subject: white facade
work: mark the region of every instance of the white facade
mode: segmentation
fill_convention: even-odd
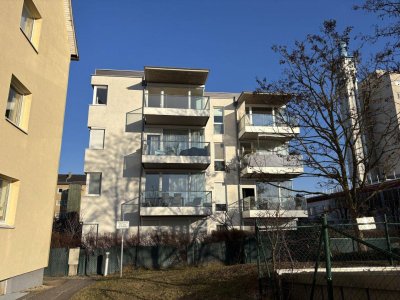
[[[298,127],[287,128],[277,114],[283,110],[285,102],[272,95],[253,95],[249,93],[205,93],[205,84],[209,70],[171,68],[145,67],[144,71],[97,70],[91,79],[94,89],[93,104],[89,106],[88,128],[96,131],[85,154],[85,171],[88,175],[87,195],[82,198],[82,219],[84,223],[99,224],[99,233],[114,232],[116,220],[130,220],[130,232],[141,234],[162,230],[170,232],[209,233],[220,226],[242,228],[253,223],[256,217],[269,217],[272,209],[283,209],[282,218],[306,217],[305,207],[299,206],[285,187],[292,184],[290,179],[299,175],[303,170],[297,156],[289,154],[288,141],[300,131]]]

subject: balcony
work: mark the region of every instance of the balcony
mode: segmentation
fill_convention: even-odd
[[[211,192],[207,191],[147,191],[142,195],[140,205],[140,215],[143,216],[206,216],[212,214]]]
[[[142,152],[142,164],[145,169],[186,169],[203,170],[207,168],[211,162],[210,157],[210,148],[209,143],[188,141],[168,141],[163,140],[159,141],[143,141]]]
[[[207,124],[210,114],[209,97],[202,96],[186,95],[151,94],[145,93],[145,100],[144,115],[146,124],[151,125],[168,125],[166,124],[181,125],[204,126]]]
[[[297,125],[296,120],[293,119],[287,116],[281,117],[275,117],[271,114],[246,114],[239,120],[239,139],[245,140],[252,139],[256,139],[261,136],[273,139],[289,140],[295,136],[300,133],[300,129]]]
[[[301,163],[302,158],[301,155],[283,155],[273,152],[270,154],[247,154],[242,158],[241,165],[241,176],[244,178],[282,178],[288,179],[296,177],[303,173],[303,167]]]
[[[298,218],[307,217],[306,199],[302,197],[273,197],[263,198],[251,197],[247,197],[243,199],[243,218]]]

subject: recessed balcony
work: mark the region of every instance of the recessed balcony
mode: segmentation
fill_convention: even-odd
[[[145,93],[145,99],[144,116],[146,124],[151,125],[169,125],[167,124],[178,125],[204,126],[207,124],[210,114],[210,108],[209,97],[202,96],[188,95],[151,94]]]
[[[252,139],[256,139],[261,136],[272,139],[290,140],[295,136],[300,133],[300,128],[296,125],[296,121],[291,118],[287,116],[283,117],[277,117],[271,114],[246,114],[239,120],[239,139],[246,140]]]
[[[241,163],[241,176],[244,178],[283,178],[288,179],[296,177],[303,173],[303,167],[301,163],[302,158],[301,155],[282,155],[277,153],[271,152],[271,154],[260,154],[256,153],[252,154],[247,154],[242,158]]]
[[[145,169],[185,169],[204,170],[209,166],[211,161],[210,156],[210,144],[205,142],[183,141],[174,141],[158,140],[156,141],[143,141],[142,154],[142,164]]]
[[[243,218],[302,218],[308,216],[307,212],[306,199],[303,197],[271,197],[265,198],[251,197],[247,197],[243,199]]]
[[[207,191],[147,191],[142,194],[140,205],[140,215],[143,216],[206,216],[212,214],[211,192]]]

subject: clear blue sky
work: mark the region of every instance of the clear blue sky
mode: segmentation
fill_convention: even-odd
[[[71,63],[70,76],[65,117],[60,168],[59,173],[83,173],[84,151],[88,144],[87,113],[93,95],[89,77],[97,69],[107,69],[142,70],[144,65],[208,68],[210,73],[206,87],[206,91],[224,91],[239,92],[243,90],[254,90],[256,86],[256,77],[278,78],[280,73],[278,58],[271,50],[272,44],[290,44],[296,39],[303,39],[307,33],[317,32],[324,20],[332,18],[337,19],[340,28],[351,25],[355,27],[354,32],[365,32],[371,30],[371,25],[377,22],[375,17],[352,9],[352,5],[361,1],[339,0],[169,0],[149,0],[145,1],[127,0],[72,0],[80,61]],[[296,186],[308,188],[314,184],[302,178]]]

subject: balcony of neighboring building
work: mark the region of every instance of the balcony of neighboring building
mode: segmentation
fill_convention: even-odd
[[[142,195],[140,203],[140,215],[143,216],[207,216],[212,214],[211,192],[207,191],[177,191],[145,191]]]
[[[145,169],[182,169],[205,170],[209,165],[211,161],[210,156],[210,143],[206,142],[188,141],[180,141],[156,139],[149,139],[147,140],[143,140],[142,153],[142,164]]]
[[[287,149],[279,151],[263,151],[259,150],[257,151],[253,149],[252,151],[244,151],[241,157],[241,174],[242,178],[261,178],[265,179],[274,178],[287,179],[294,178],[302,174],[304,170],[302,164],[302,156],[297,154],[294,152],[287,151]]]
[[[294,196],[286,197],[257,197],[251,196],[243,199],[243,218],[303,218],[308,216],[306,203],[306,199],[303,197],[292,197]]]

